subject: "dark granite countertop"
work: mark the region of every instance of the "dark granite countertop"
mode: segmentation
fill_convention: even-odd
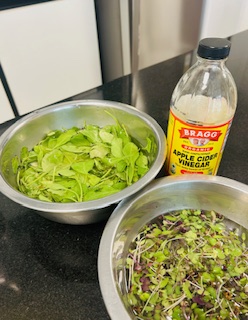
[[[101,294],[98,282],[97,267],[97,257],[100,238],[106,222],[84,226],[73,226],[56,223],[45,219],[34,212],[17,204],[0,194],[0,320],[105,320],[109,319]],[[67,100],[92,99],[101,99],[118,101],[130,104],[148,113],[158,121],[162,128],[166,131],[170,98],[175,85],[187,67],[187,62],[192,52],[142,70],[133,76],[129,75],[89,91],[73,97]],[[232,50],[227,64],[235,79],[238,89],[238,106],[218,174],[248,184],[248,164],[247,160],[248,152],[248,108],[248,32],[243,32],[232,37]],[[14,122],[10,121],[0,126],[0,134]]]

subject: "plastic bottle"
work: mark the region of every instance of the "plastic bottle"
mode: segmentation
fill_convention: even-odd
[[[199,42],[197,54],[197,61],[182,77],[174,90],[171,100],[167,134],[168,150],[166,169],[168,174],[199,174],[216,175],[221,159],[232,121],[236,110],[237,100],[237,91],[235,83],[231,74],[225,64],[229,54],[231,45],[230,41],[220,38],[206,38]]]

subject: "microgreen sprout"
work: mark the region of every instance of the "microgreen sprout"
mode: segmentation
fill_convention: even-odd
[[[172,319],[199,320],[210,319],[214,320],[229,319],[248,319],[248,249],[246,243],[246,233],[239,236],[236,230],[230,230],[226,227],[224,217],[213,211],[191,210],[180,210],[158,217],[144,226],[130,246],[126,265],[127,275],[128,300],[137,319],[144,319],[165,320]]]

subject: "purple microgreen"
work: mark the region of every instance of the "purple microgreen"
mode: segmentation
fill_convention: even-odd
[[[134,312],[138,319],[200,319],[221,317],[221,319],[235,319],[239,316],[248,316],[248,250],[245,245],[246,235],[238,236],[237,230],[230,231],[226,229],[223,216],[217,213],[198,210],[182,210],[161,216],[147,224],[140,232],[132,244],[126,265],[128,286],[128,296]]]

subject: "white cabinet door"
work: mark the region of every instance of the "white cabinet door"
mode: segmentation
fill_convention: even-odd
[[[247,20],[248,12],[248,4],[247,0],[204,0],[204,5],[202,15],[202,25],[201,29],[200,38],[211,37],[228,37],[232,35],[243,31],[248,28],[248,18]]]
[[[2,83],[0,79],[0,123],[3,123],[14,118],[14,114],[10,104],[4,88]]]
[[[0,11],[0,61],[17,108],[18,112],[22,115],[38,108],[51,104],[102,84],[98,42],[94,4],[94,0],[60,0]]]

